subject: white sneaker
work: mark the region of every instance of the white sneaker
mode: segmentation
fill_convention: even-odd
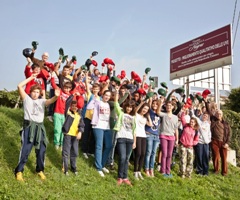
[[[51,122],[53,122],[53,117],[51,116],[47,116],[47,119]]]
[[[136,180],[139,180],[138,173],[139,172],[134,172],[134,176]]]
[[[90,156],[94,158],[96,156],[94,154],[90,154],[89,152],[88,156]]]
[[[141,172],[138,172],[138,177],[142,180],[144,180],[143,176],[142,176]]]
[[[104,171],[98,171],[98,173],[99,173],[101,177],[105,177],[104,173],[102,172]]]
[[[102,167],[102,171],[106,173],[109,173],[109,170],[108,169],[104,167],[103,169]]]
[[[157,166],[157,171],[160,171],[161,169],[161,165],[159,163]]]
[[[86,159],[88,159],[89,158],[87,154],[88,153],[83,153],[83,157]]]

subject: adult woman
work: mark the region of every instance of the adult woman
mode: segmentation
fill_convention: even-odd
[[[108,173],[110,172],[104,167],[106,164],[112,145],[112,133],[110,129],[110,107],[108,103],[109,100],[111,96],[111,92],[109,90],[105,90],[104,92],[101,100],[95,99],[94,99],[88,104],[87,109],[94,109],[91,124],[92,124],[93,132],[95,140],[95,165],[99,174],[103,177],[105,176],[103,172]]]

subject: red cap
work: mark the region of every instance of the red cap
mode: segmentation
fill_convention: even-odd
[[[146,95],[146,93],[144,89],[143,88],[139,88],[137,91],[138,93],[142,95]]]
[[[99,82],[105,82],[110,78],[106,75],[102,75],[101,77],[100,75]]]
[[[148,90],[149,86],[147,83],[144,83],[143,89],[144,88],[146,90]]]
[[[136,72],[132,71],[131,74],[131,78],[138,82],[139,83],[141,83],[142,82],[140,77],[139,76]]]
[[[126,73],[124,69],[123,71],[122,69],[121,74],[122,79],[126,77]]]
[[[98,64],[95,60],[92,60],[92,63],[95,67],[99,65]]]
[[[106,63],[108,66],[108,64],[116,66],[114,65],[116,64],[112,61],[113,60],[109,58],[105,58],[103,61],[105,65]]]
[[[205,89],[202,93],[202,97],[205,98],[210,94],[211,94],[211,91],[207,89]]]
[[[103,68],[104,66],[105,68],[105,63],[104,62],[101,64]]]

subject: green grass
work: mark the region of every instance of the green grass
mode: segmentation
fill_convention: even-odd
[[[135,181],[133,177],[133,167],[130,165],[129,177],[133,184],[133,188],[122,184],[119,188],[116,184],[117,172],[112,170],[110,174],[103,178],[99,176],[94,167],[94,162],[93,158],[86,160],[80,155],[77,164],[79,172],[78,177],[71,173],[69,177],[64,176],[61,170],[61,153],[54,148],[53,144],[53,127],[50,122],[45,121],[46,126],[50,143],[47,148],[46,163],[45,173],[48,179],[42,182],[35,173],[35,154],[33,150],[25,167],[24,176],[25,182],[19,182],[15,180],[13,171],[16,166],[18,161],[19,151],[21,146],[19,132],[22,123],[23,113],[20,109],[11,109],[4,107],[0,107],[0,131],[1,135],[0,146],[0,199],[59,199],[57,200],[66,199],[89,199],[87,200],[96,199],[152,199],[239,199],[240,194],[239,190],[240,182],[240,172],[239,168],[229,166],[229,175],[224,177],[210,173],[209,177],[200,177],[193,173],[192,180],[182,179],[177,175],[178,171],[178,165],[172,170],[174,177],[171,179],[164,179],[159,173],[155,172],[156,178],[146,178],[142,181]]]

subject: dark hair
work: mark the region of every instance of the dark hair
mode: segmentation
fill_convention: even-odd
[[[76,100],[72,100],[71,105],[76,105],[77,103],[77,101]]]
[[[69,69],[72,67],[68,65],[66,65],[62,68],[65,69],[65,68]]]
[[[111,92],[110,90],[105,90],[102,95],[104,95],[108,92],[112,93]]]
[[[38,64],[34,63],[31,65],[31,69],[33,70],[38,67],[40,68],[40,66]]]
[[[131,107],[132,109],[132,110],[129,114],[132,116],[134,116],[135,112],[134,112],[136,104],[135,101],[131,100],[129,100],[125,102],[122,107],[123,108],[123,112],[126,113],[126,109],[127,107]]]
[[[65,82],[63,86],[64,87],[72,88],[72,83],[70,82]]]
[[[37,89],[38,90],[39,90],[41,95],[42,91],[42,87],[38,84],[34,84],[36,85],[32,85],[30,88],[30,93]]]
[[[92,86],[92,88],[99,88],[100,90],[100,85],[98,83],[94,83]]]

